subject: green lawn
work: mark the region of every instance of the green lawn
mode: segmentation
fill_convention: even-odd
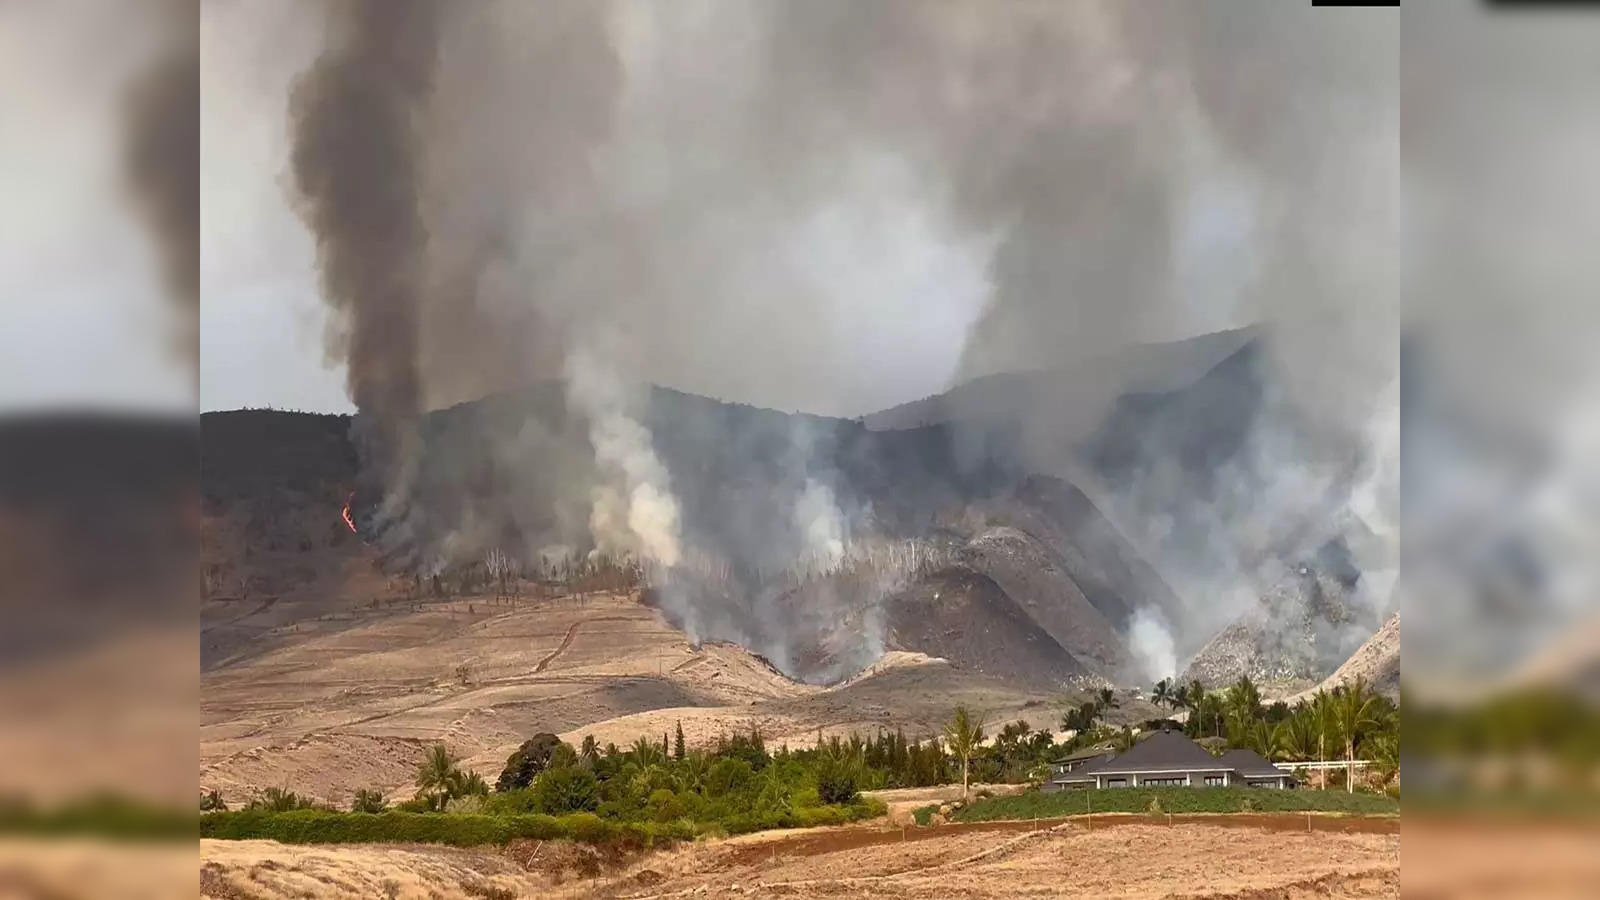
[[[1154,800],[1162,813],[1219,813],[1295,811],[1318,811],[1360,814],[1399,814],[1399,802],[1387,796],[1361,792],[1350,794],[1343,791],[1287,790],[1235,787],[1164,787],[1066,791],[1050,793],[1031,791],[1018,795],[977,800],[953,814],[956,821],[971,822],[1010,819],[1055,818],[1093,813],[1141,813],[1151,811]]]

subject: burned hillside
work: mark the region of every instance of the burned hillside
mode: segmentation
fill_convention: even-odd
[[[379,496],[358,489],[350,418],[264,411],[204,415],[207,589],[212,597],[263,601],[312,585],[330,568],[365,565],[373,579],[412,580],[423,593],[484,580],[486,560],[497,558],[534,581],[596,564],[618,566],[618,585],[650,585],[651,603],[695,641],[731,640],[763,655],[792,677],[823,684],[847,677],[893,649],[923,652],[1000,677],[1046,687],[1082,677],[1141,682],[1149,672],[1136,621],[1189,622],[1184,599],[1086,493],[1056,472],[1038,471],[1021,452],[964,453],[962,424],[940,421],[907,428],[869,427],[869,421],[785,413],[650,387],[634,411],[671,482],[683,555],[669,567],[597,546],[590,518],[597,479],[592,431],[562,385],[550,383],[432,412],[420,421],[420,458],[403,515],[383,510]],[[1330,671],[1377,626],[1349,610],[1353,566],[1349,561],[1309,602],[1285,586],[1259,592],[1262,609],[1188,639],[1204,678],[1221,677],[1235,668],[1315,679]],[[1127,399],[1092,439],[1060,448],[1079,471],[1113,477],[1128,462],[1107,448],[1139,445],[1130,434],[1139,428],[1175,443],[1191,468],[1216,470],[1236,452],[1249,416],[1226,420],[1203,414],[1212,402],[1251,410],[1253,341],[1209,369],[1185,376],[1168,393]],[[1198,418],[1212,429],[1199,439],[1169,431]],[[1336,542],[1318,559],[1335,559]],[[348,500],[352,528],[340,516]]]

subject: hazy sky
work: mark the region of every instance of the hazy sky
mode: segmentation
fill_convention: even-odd
[[[119,164],[123,138],[119,115],[123,85],[152,58],[155,36],[144,14],[87,0],[43,4],[0,4],[0,198],[0,316],[0,411],[60,407],[138,407],[177,411],[192,407],[192,380],[173,349],[175,330],[154,246],[127,199]]]

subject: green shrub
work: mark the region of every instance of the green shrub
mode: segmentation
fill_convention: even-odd
[[[247,808],[262,809],[275,812],[312,808],[314,804],[310,797],[302,797],[292,791],[277,787],[270,787],[265,789],[254,799],[249,803]]]
[[[556,735],[549,733],[540,733],[522,744],[508,758],[506,764],[495,785],[495,791],[506,791],[528,787],[538,775],[546,769],[556,748],[564,745]]]
[[[483,813],[501,816],[524,815],[542,812],[537,793],[531,788],[524,788],[494,793],[483,799]]]
[[[568,835],[581,842],[600,843],[613,836],[617,827],[613,822],[601,818],[591,813],[577,813],[562,817],[562,823]]]
[[[1311,790],[1281,790],[1241,787],[1141,787],[1112,790],[1044,792],[1032,791],[1016,795],[974,801],[952,815],[956,821],[1049,818],[1083,815],[1086,811],[1135,813],[1148,812],[1153,801],[1166,813],[1237,813],[1247,800],[1256,811],[1273,812],[1296,811],[1326,811],[1362,814],[1394,814],[1399,812],[1399,803],[1383,795]]]
[[[838,807],[824,806],[798,809],[795,814],[797,827],[811,827],[842,824],[847,820],[846,813]]]
[[[826,804],[847,804],[852,802],[858,797],[857,782],[858,773],[856,767],[848,762],[832,759],[825,759],[817,766],[817,790],[820,801]]]
[[[153,805],[145,801],[108,794],[94,794],[43,810],[22,798],[0,798],[0,834],[20,833],[51,836],[66,835],[88,835],[116,839],[136,839],[193,840],[196,830],[194,812]]]
[[[351,806],[351,811],[357,813],[364,813],[375,814],[383,812],[386,806],[386,801],[382,793],[376,790],[360,789],[355,793]]]
[[[518,838],[541,840],[567,839],[588,843],[607,844],[621,841],[642,846],[693,839],[709,832],[733,834],[769,828],[842,823],[881,814],[883,805],[868,802],[846,807],[815,807],[797,811],[746,811],[716,821],[694,822],[682,818],[663,822],[625,822],[605,819],[590,812],[557,816],[537,814],[495,816],[478,814],[387,812],[376,814],[303,809],[280,812],[258,809],[201,814],[199,836],[220,839],[269,839],[287,843],[435,843],[462,846],[496,845]]]
[[[444,811],[452,813],[458,813],[480,814],[484,812],[484,805],[482,797],[475,795],[467,795],[450,799],[446,802]]]
[[[433,799],[427,795],[420,794],[410,799],[396,804],[395,809],[402,812],[423,813],[431,812],[435,810]]]
[[[539,775],[534,784],[533,791],[541,811],[551,814],[595,810],[599,803],[598,784],[593,774],[585,770],[572,767],[551,768]]]
[[[713,764],[707,774],[705,795],[712,798],[722,797],[742,790],[748,786],[754,774],[751,764],[744,759],[732,758],[723,758]]]
[[[686,805],[674,792],[664,789],[659,789],[651,793],[645,804],[651,818],[657,822],[667,822],[682,818],[687,814]]]

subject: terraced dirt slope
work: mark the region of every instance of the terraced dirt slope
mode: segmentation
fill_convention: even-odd
[[[870,674],[828,689],[793,681],[736,644],[706,643],[696,647],[634,596],[603,594],[513,600],[486,595],[353,609],[302,620],[282,621],[298,604],[277,605],[236,622],[236,627],[266,629],[269,649],[202,672],[200,784],[236,804],[268,786],[284,786],[341,805],[360,788],[378,788],[392,797],[410,796],[415,769],[427,747],[439,741],[492,782],[514,747],[535,733],[552,730],[574,744],[591,733],[601,744],[669,733],[680,721],[691,744],[712,743],[718,735],[758,727],[772,741],[811,742],[818,734],[900,727],[917,736],[935,734],[954,703],[966,702],[1009,720],[1023,716],[1041,728],[1057,715],[1053,697],[930,658],[906,654],[887,660]]]

